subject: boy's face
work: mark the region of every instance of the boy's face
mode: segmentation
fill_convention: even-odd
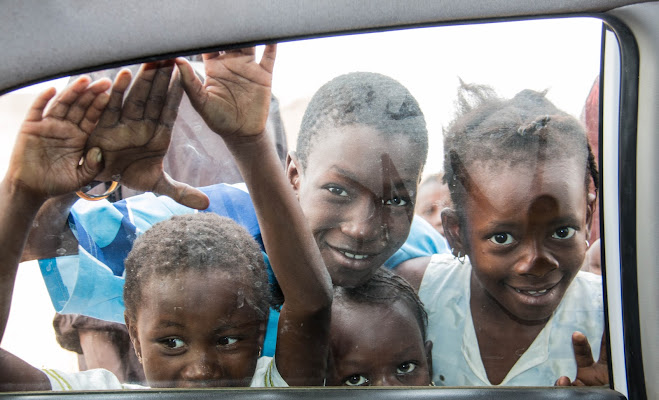
[[[185,270],[174,274],[150,280],[142,289],[143,301],[138,307],[135,322],[127,323],[136,351],[141,357],[147,382],[152,387],[204,387],[249,386],[256,364],[260,347],[263,341],[265,324],[246,299],[253,290],[225,272],[206,272],[191,270]]]
[[[534,164],[522,163],[512,166],[504,162],[477,163],[467,167],[469,187],[463,208],[466,219],[460,228],[456,218],[445,218],[444,223],[451,247],[469,256],[473,267],[472,278],[472,308],[481,306],[500,311],[521,321],[541,323],[547,320],[556,309],[572,280],[581,267],[585,255],[594,199],[587,196],[584,181],[584,166],[573,159],[558,159]]]
[[[396,301],[391,304],[383,305],[361,304],[333,305],[330,336],[331,351],[327,381],[327,386],[428,386],[431,381],[431,370],[430,366],[432,343],[423,341],[421,329],[413,314],[402,301]]]
[[[350,287],[358,285],[368,280],[376,269],[381,266],[405,241],[409,231],[414,209],[415,193],[423,161],[414,156],[416,147],[401,134],[399,140],[393,143],[373,128],[361,124],[333,129],[326,128],[313,143],[304,171],[293,161],[289,161],[287,172],[330,274],[335,285]]]
[[[444,233],[441,216],[441,211],[445,208],[451,206],[450,193],[447,185],[440,182],[433,181],[425,184],[419,187],[415,210],[416,214],[422,217],[434,227],[440,234],[444,235]]]

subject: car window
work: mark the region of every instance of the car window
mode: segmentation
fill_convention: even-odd
[[[328,385],[478,386],[497,383],[506,386],[551,386],[559,377],[578,378],[571,342],[589,342],[597,362],[605,326],[599,240],[598,175],[599,80],[602,21],[592,18],[567,18],[407,29],[278,43],[266,129],[336,286],[331,317]],[[98,366],[112,371],[120,382],[154,387],[141,368],[147,361],[132,349],[135,343],[124,323],[123,262],[135,239],[161,220],[194,213],[192,209],[123,184],[103,201],[79,200],[70,217],[37,219],[32,232],[53,235],[40,224],[60,222],[59,241],[51,250],[40,237],[31,237],[30,258],[20,265],[9,322],[0,346],[36,367],[72,373]],[[265,256],[269,239],[263,238],[240,171],[225,144],[185,95],[181,102],[164,168],[173,179],[204,189],[214,213],[232,218],[246,229]],[[15,137],[32,100],[49,84],[61,91],[75,76],[15,91],[0,97],[5,137]],[[152,340],[169,352],[156,363],[164,367],[146,372],[157,378],[188,344],[184,335],[163,334]],[[274,356],[278,317],[277,306],[262,320],[264,337],[257,356]],[[185,55],[193,73],[202,81],[207,73],[201,55]],[[112,191],[110,182],[97,182],[81,190],[96,196]],[[272,269],[266,263],[268,281],[261,291],[280,295]],[[248,333],[219,335],[222,346],[233,346]],[[90,73],[93,79],[115,78],[120,68]],[[1,154],[3,171],[7,169],[12,148],[6,145]],[[375,273],[385,288],[364,286]],[[260,45],[256,50],[257,61],[269,51]],[[186,281],[186,292],[195,290],[195,279]],[[400,356],[409,350],[417,342],[415,356]],[[230,57],[232,48],[213,56]],[[139,65],[130,65],[131,74],[138,75]],[[383,298],[373,302],[371,293],[381,293]],[[386,272],[374,272],[382,264]]]

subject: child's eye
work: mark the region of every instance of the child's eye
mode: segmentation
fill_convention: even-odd
[[[401,207],[406,205],[408,204],[408,200],[398,196],[394,196],[394,197],[388,200],[383,200],[383,204],[388,205],[392,205],[397,207]]]
[[[342,188],[337,186],[331,186],[327,187],[327,189],[330,193],[340,196],[345,197],[349,196],[345,189]]]
[[[572,237],[576,232],[575,228],[569,227],[562,227],[558,229],[552,234],[552,238],[559,239],[568,239]]]
[[[489,238],[490,241],[498,245],[507,245],[513,243],[514,239],[512,235],[508,233],[496,233]]]
[[[363,386],[369,384],[370,382],[367,378],[361,375],[356,374],[351,376],[344,380],[344,384],[348,386]]]
[[[417,365],[413,362],[404,362],[397,367],[397,374],[408,374],[412,372],[416,369]]]
[[[220,337],[217,342],[217,345],[220,346],[228,346],[233,344],[237,342],[239,340],[238,339],[233,337],[229,337],[225,336],[226,337]]]
[[[178,338],[166,338],[160,341],[160,343],[164,345],[167,349],[171,349],[174,350],[183,348],[185,345],[185,343],[182,339]]]

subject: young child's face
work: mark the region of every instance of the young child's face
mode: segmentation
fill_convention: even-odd
[[[389,305],[351,304],[345,307],[338,305],[333,306],[330,336],[331,347],[327,386],[428,386],[430,382],[431,368],[429,363],[432,345],[430,341],[424,343],[420,326],[406,304],[401,301],[397,301]]]
[[[251,289],[228,273],[215,271],[203,272],[182,268],[182,272],[149,280],[142,289],[143,301],[138,307],[134,323],[128,323],[130,333],[137,352],[141,357],[147,382],[151,387],[194,387],[249,386],[256,364],[264,332],[264,321],[250,305],[248,299],[252,294]]]
[[[450,193],[447,185],[440,182],[433,181],[425,184],[419,187],[415,210],[416,213],[430,223],[440,234],[444,235],[444,231],[442,223],[441,214],[442,209],[450,206]]]
[[[303,171],[293,163],[289,163],[288,174],[330,274],[335,285],[350,287],[358,285],[368,280],[376,269],[381,266],[404,242],[409,232],[414,209],[415,193],[423,160],[414,157],[416,147],[401,134],[400,140],[393,143],[372,127],[354,125],[321,132],[308,156],[307,165]]]
[[[472,301],[488,302],[517,319],[530,322],[545,322],[557,307],[572,280],[581,267],[587,247],[586,243],[594,199],[588,199],[584,181],[584,165],[573,159],[557,159],[530,165],[524,162],[511,167],[504,162],[477,163],[467,168],[471,185],[468,189],[464,209],[465,221],[460,233],[459,247],[469,255],[473,267],[472,282]],[[455,223],[450,230],[455,231]]]

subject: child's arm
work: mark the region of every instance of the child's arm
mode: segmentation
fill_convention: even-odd
[[[0,280],[0,341],[4,333],[8,317],[17,270],[24,244],[33,221],[40,207],[48,198],[74,191],[90,182],[101,169],[101,153],[99,148],[91,148],[85,153],[86,142],[108,100],[106,92],[110,85],[109,81],[103,80],[91,85],[89,78],[84,77],[77,80],[56,97],[50,108],[45,112],[46,106],[56,93],[52,88],[39,95],[30,109],[17,137],[7,173],[0,185],[0,227]],[[18,358],[3,351],[0,355],[1,378],[0,388],[10,390],[49,389],[49,381],[45,375]]]
[[[183,79],[183,83],[192,103],[211,128],[222,136],[234,156],[249,189],[256,211],[267,253],[285,298],[279,322],[277,345],[275,357],[278,370],[289,385],[323,385],[328,351],[328,340],[332,295],[331,280],[314,239],[294,193],[285,176],[273,144],[264,132],[270,97],[271,74],[274,65],[275,45],[268,45],[260,63],[255,63],[254,48],[230,51],[225,54],[216,53],[204,56],[207,77],[204,85],[194,76],[191,66],[183,60],[177,60]]]

